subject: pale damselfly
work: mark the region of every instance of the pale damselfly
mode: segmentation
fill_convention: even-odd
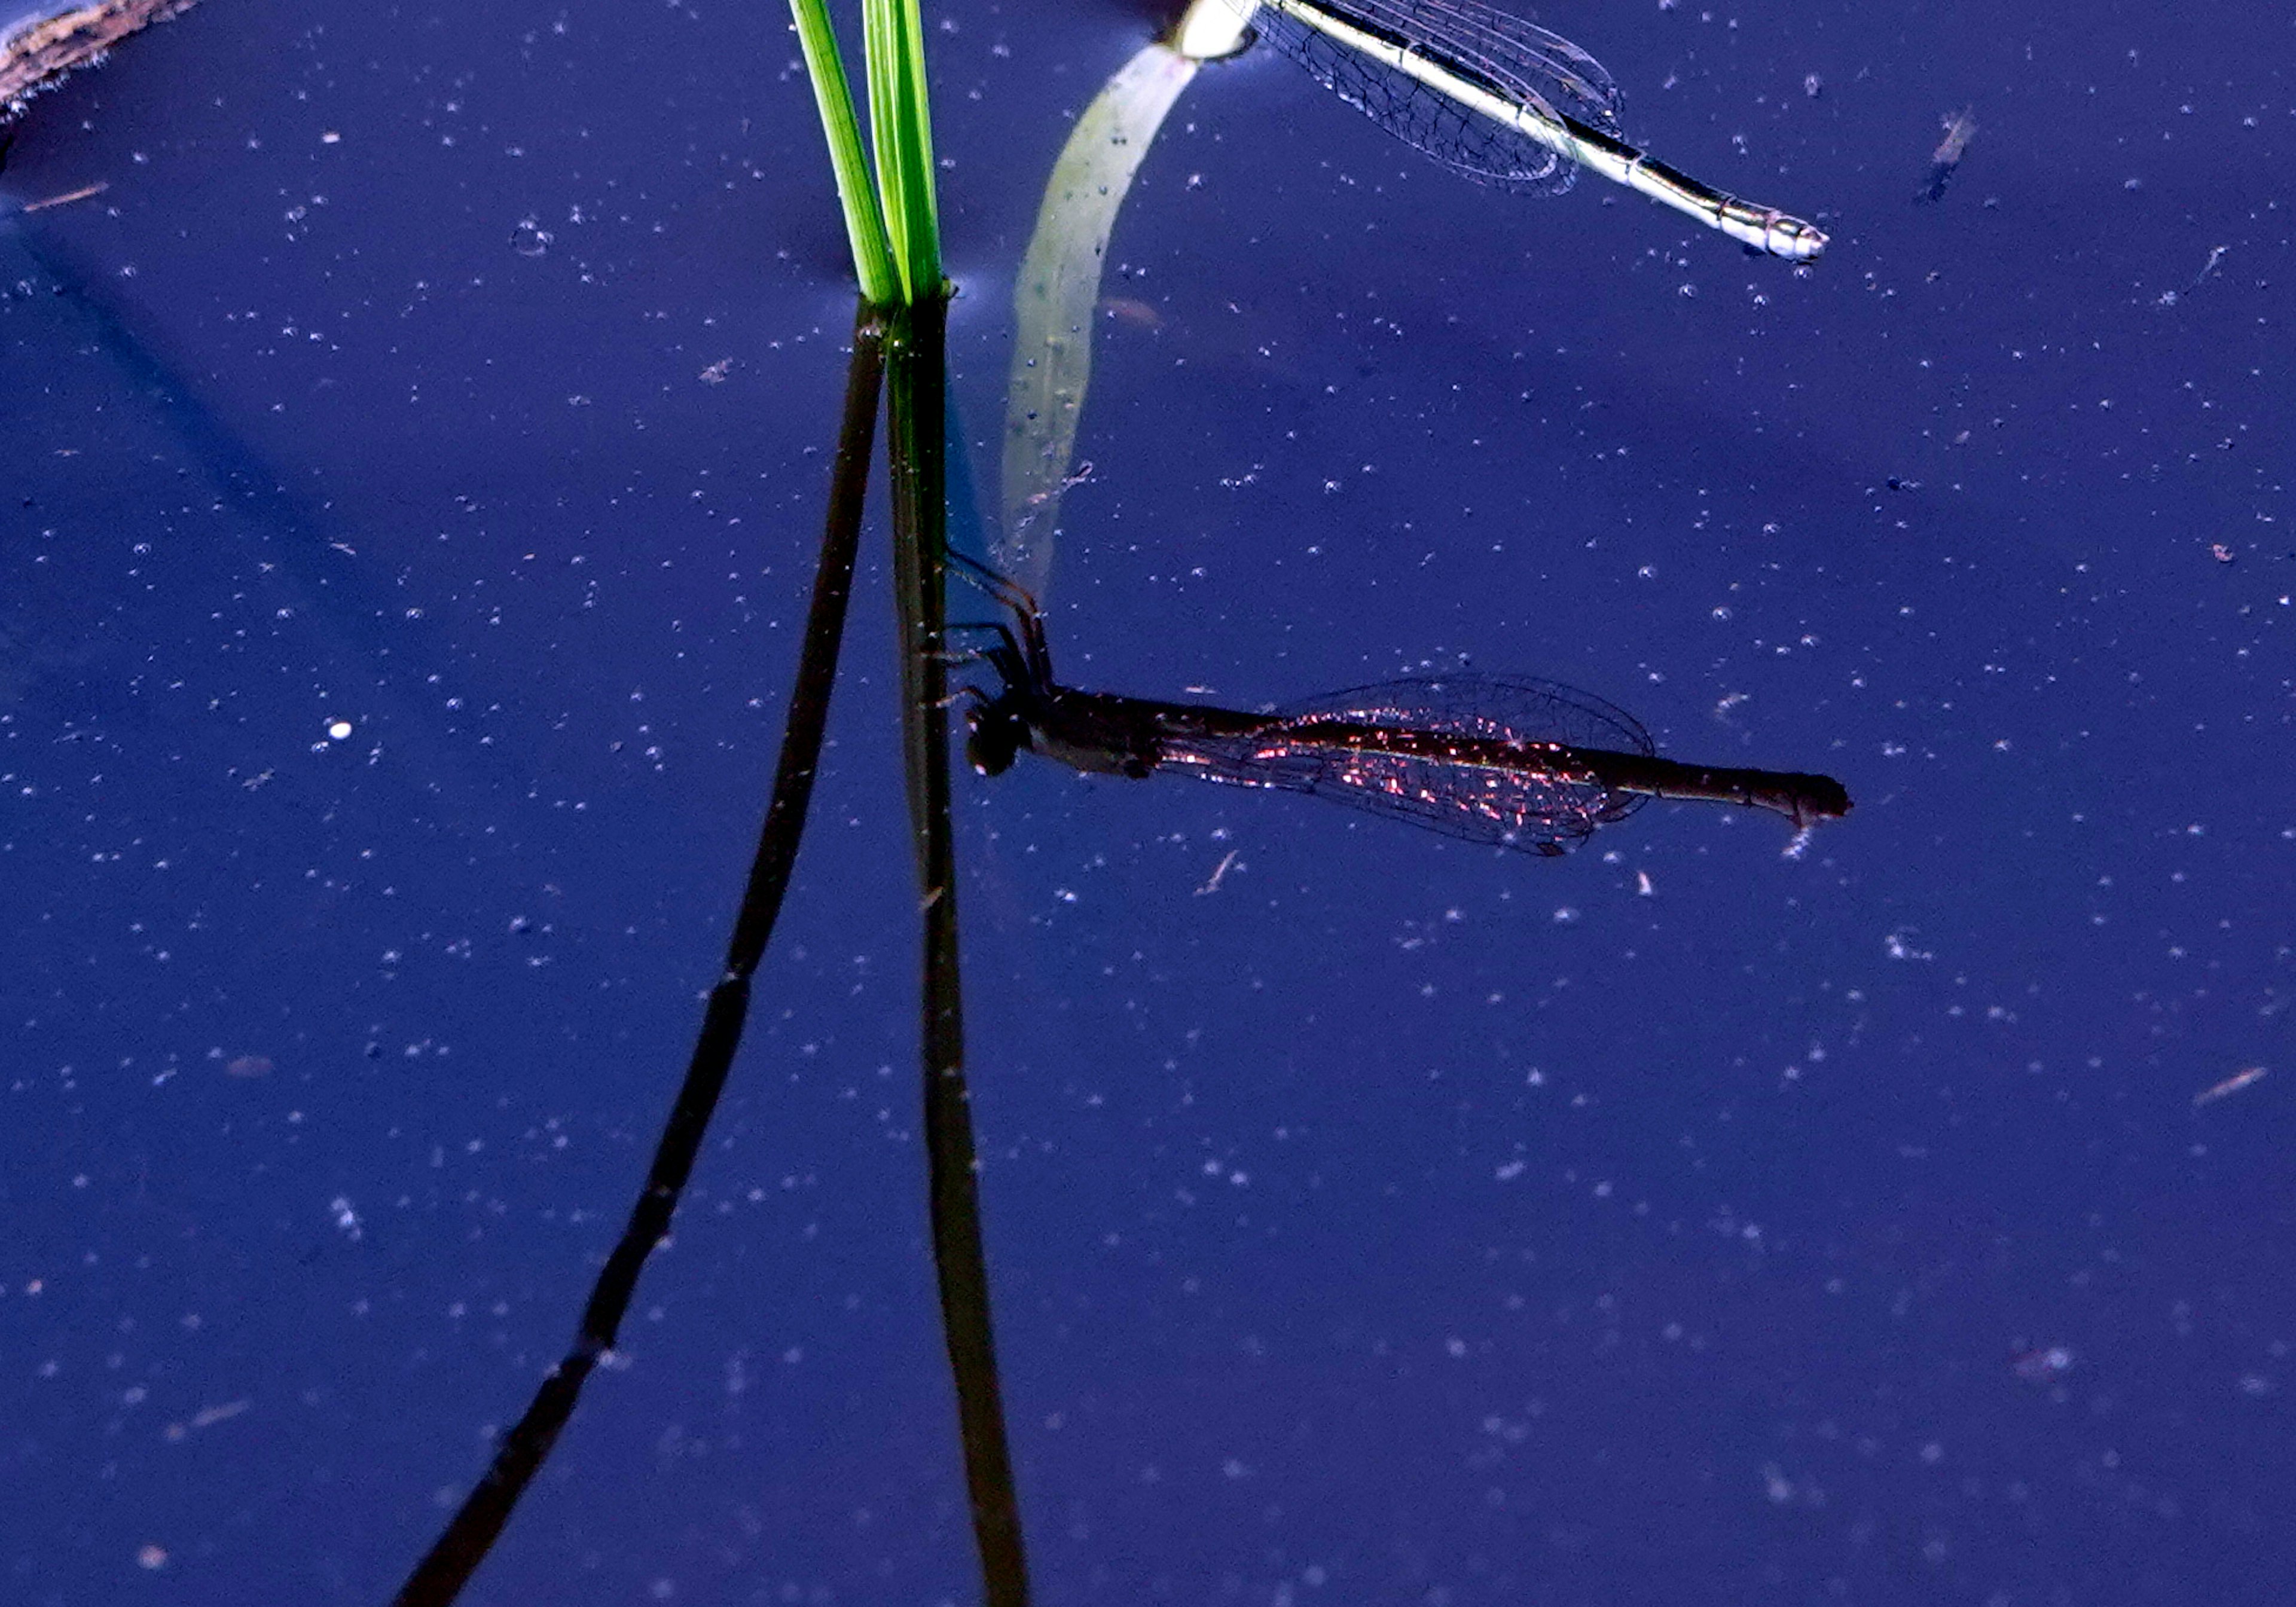
[[[972,656],[997,671],[1000,687],[970,687],[968,758],[982,775],[1001,775],[1024,749],[1078,770],[1141,778],[1165,772],[1232,784],[1307,793],[1474,842],[1554,856],[1655,798],[1726,804],[1775,812],[1800,829],[1849,810],[1847,791],[1831,776],[1690,765],[1657,757],[1648,734],[1632,716],[1597,697],[1548,681],[1468,672],[1402,679],[1347,690],[1262,713],[1078,690],[1055,679],[1040,611],[1026,592],[973,561],[952,553],[957,570],[1013,610],[1019,630],[986,625],[997,642]]]
[[[1478,182],[1516,192],[1554,194],[1570,187],[1580,166],[1660,201],[1758,250],[1796,261],[1813,260],[1825,250],[1828,235],[1805,220],[1726,194],[1641,152],[1621,135],[1620,90],[1603,68],[1581,48],[1534,23],[1472,0],[1224,0],[1248,15],[1254,31],[1387,131],[1444,165]]]

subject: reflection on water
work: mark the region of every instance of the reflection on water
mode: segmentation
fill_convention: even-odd
[[[442,647],[414,611],[394,599],[327,504],[241,433],[174,359],[131,324],[134,303],[43,234],[34,214],[101,193],[97,184],[0,213],[0,308],[7,314],[0,379],[12,396],[37,398],[33,430],[51,443],[20,503],[37,522],[0,550],[11,584],[0,588],[0,706],[48,688],[82,714],[111,707],[138,677],[120,616],[130,609],[152,611],[151,631],[165,631],[199,599],[261,635],[310,667],[313,735],[340,744],[356,731],[368,765],[417,783],[448,821],[471,816],[504,779],[452,741]],[[173,514],[127,529],[106,529],[70,516],[132,486]],[[106,573],[98,555],[126,552],[126,569]],[[227,678],[217,684],[222,699],[238,695]],[[193,487],[201,499],[170,504]]]
[[[1168,111],[1195,74],[1198,60],[1160,42],[1149,45],[1120,70],[1084,112],[1056,161],[1015,284],[1016,334],[1008,391],[1003,459],[1003,534],[996,553],[998,565],[1039,592],[1049,583],[1062,495],[1070,483],[1075,442],[1090,378],[1093,330],[1107,248],[1125,196]]]

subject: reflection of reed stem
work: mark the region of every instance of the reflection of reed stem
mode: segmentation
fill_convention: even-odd
[[[858,316],[830,495],[825,533],[775,779],[721,977],[711,991],[689,1067],[660,1140],[648,1177],[626,1226],[593,1288],[572,1349],[545,1380],[526,1413],[502,1439],[491,1466],[395,1597],[395,1607],[439,1607],[453,1601],[490,1550],[522,1494],[570,1416],[583,1385],[601,1358],[611,1350],[645,1260],[665,1236],[734,1056],[746,1017],[752,974],[763,956],[793,867],[817,765],[851,586],[883,369],[882,326],[865,307]]]
[[[1021,1607],[1029,1600],[1026,1564],[996,1362],[964,1054],[950,791],[943,581],[946,546],[945,307],[937,299],[896,313],[890,381],[889,444],[893,487],[896,597],[902,627],[904,749],[924,921],[922,1060],[931,1227],[945,1333],[956,1391],[969,1497],[988,1607]]]

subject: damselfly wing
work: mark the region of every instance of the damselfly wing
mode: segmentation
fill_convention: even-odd
[[[1463,672],[1447,676],[1404,679],[1326,694],[1281,709],[1259,733],[1190,736],[1168,742],[1161,767],[1220,782],[1306,793],[1472,841],[1551,855],[1586,839],[1598,825],[1625,818],[1646,799],[1606,785],[1573,752],[1603,749],[1645,758],[1654,752],[1647,733],[1629,714],[1592,695],[1548,681]],[[1380,745],[1377,732],[1407,733],[1414,739],[1407,749]]]
[[[1387,131],[1443,165],[1479,183],[1517,193],[1558,195],[1574,184],[1579,167],[1553,139],[1527,134],[1513,121],[1496,119],[1358,46],[1365,41],[1382,41],[1463,85],[1480,86],[1502,103],[1531,109],[1547,126],[1560,127],[1565,116],[1615,134],[1619,132],[1620,91],[1602,64],[1577,45],[1526,20],[1466,0],[1334,0],[1334,4],[1259,4],[1250,17],[1254,33]],[[1250,0],[1229,0],[1233,6],[1250,10]]]
[[[1815,259],[1829,243],[1825,234],[1803,219],[1726,194],[1648,155],[1625,139],[1620,123],[1620,94],[1610,75],[1584,50],[1535,23],[1474,0],[1226,0],[1250,18],[1256,33],[1390,133],[1447,167],[1482,183],[1517,192],[1559,193],[1585,166],[1758,250],[1800,262]]]

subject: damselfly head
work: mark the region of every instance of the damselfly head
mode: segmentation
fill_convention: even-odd
[[[1009,697],[990,698],[972,688],[975,701],[967,712],[967,759],[977,772],[985,776],[999,776],[1011,767],[1019,750],[1030,744],[1027,724]]]

